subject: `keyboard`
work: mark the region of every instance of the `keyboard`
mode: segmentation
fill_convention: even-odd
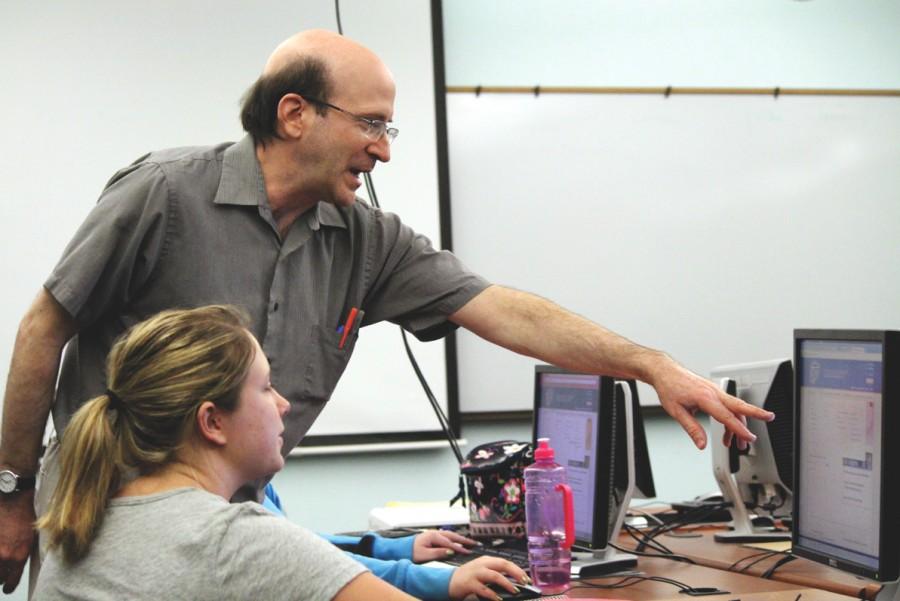
[[[484,541],[484,546],[471,548],[471,554],[463,554],[459,553],[441,560],[444,563],[458,566],[483,556],[498,557],[508,560],[524,570],[528,570],[529,566],[526,539],[495,539],[491,541]]]

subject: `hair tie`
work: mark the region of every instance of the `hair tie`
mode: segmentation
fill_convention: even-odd
[[[105,393],[109,400],[109,408],[114,409],[118,411],[124,406],[122,401],[120,397],[114,393],[111,389],[107,388]]]

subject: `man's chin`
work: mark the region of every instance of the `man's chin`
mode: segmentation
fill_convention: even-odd
[[[351,206],[355,203],[357,199],[356,195],[354,191],[349,191],[335,197],[331,200],[331,204],[338,207],[347,207]]]

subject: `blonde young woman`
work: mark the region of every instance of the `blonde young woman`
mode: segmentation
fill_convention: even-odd
[[[230,307],[213,306],[190,310],[163,312],[133,327],[112,348],[107,363],[107,392],[85,404],[73,417],[62,444],[61,477],[48,512],[37,524],[47,533],[51,547],[35,591],[35,599],[292,599],[355,601],[413,599],[380,579],[328,542],[253,503],[230,504],[228,500],[241,485],[275,473],[284,466],[281,435],[288,402],[270,385],[268,361],[238,313]],[[526,573],[508,562],[477,560],[455,570],[447,596],[460,599],[473,593],[491,600],[498,596],[486,586],[491,583],[513,590],[505,575],[525,581]]]

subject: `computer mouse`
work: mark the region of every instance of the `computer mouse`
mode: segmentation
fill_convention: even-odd
[[[517,601],[531,599],[535,599],[541,597],[540,590],[531,585],[523,585],[514,582],[517,592],[513,593],[495,584],[489,584],[488,587],[491,591],[495,592],[499,597],[505,601]]]

